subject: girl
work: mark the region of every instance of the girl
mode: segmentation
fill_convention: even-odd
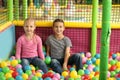
[[[47,67],[43,60],[45,59],[44,56],[42,49],[42,41],[40,37],[34,33],[34,31],[36,28],[34,19],[30,18],[29,18],[25,20],[23,28],[24,28],[24,32],[26,32],[18,39],[16,49],[16,55],[15,55],[17,59],[21,59],[22,62],[21,63],[23,67],[24,72],[25,71],[25,67],[29,65],[29,64],[33,64],[33,65],[38,67],[39,68],[45,73],[48,71]]]

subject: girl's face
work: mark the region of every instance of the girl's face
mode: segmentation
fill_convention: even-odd
[[[55,22],[53,26],[53,30],[55,34],[55,35],[59,35],[63,34],[64,29],[65,31],[64,23],[60,22]]]
[[[24,30],[26,35],[32,35],[33,34],[36,27],[34,21],[29,21],[31,20],[27,21],[26,22],[24,25]]]

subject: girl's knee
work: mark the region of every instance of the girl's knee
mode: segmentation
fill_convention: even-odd
[[[22,59],[22,64],[29,64],[29,61],[26,59]]]

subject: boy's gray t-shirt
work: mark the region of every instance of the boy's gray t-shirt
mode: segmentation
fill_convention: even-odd
[[[66,36],[64,36],[64,38],[60,40],[58,40],[53,36],[55,35],[50,35],[46,41],[46,45],[50,46],[50,52],[51,56],[50,54],[51,58],[53,58],[57,59],[64,58],[65,52],[66,47],[72,47],[72,44],[70,39]]]

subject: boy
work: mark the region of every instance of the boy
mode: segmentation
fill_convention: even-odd
[[[77,70],[82,69],[82,60],[80,54],[78,54],[70,55],[70,49],[72,46],[71,40],[66,36],[63,34],[63,33],[65,29],[64,25],[64,21],[61,19],[58,19],[54,20],[53,24],[53,28],[52,26],[54,34],[49,36],[47,40],[46,39],[47,51],[47,56],[50,56],[52,60],[51,59],[50,67],[56,72],[61,74],[63,70],[67,70],[67,65],[71,65],[75,64],[76,66],[76,70],[79,71]]]

